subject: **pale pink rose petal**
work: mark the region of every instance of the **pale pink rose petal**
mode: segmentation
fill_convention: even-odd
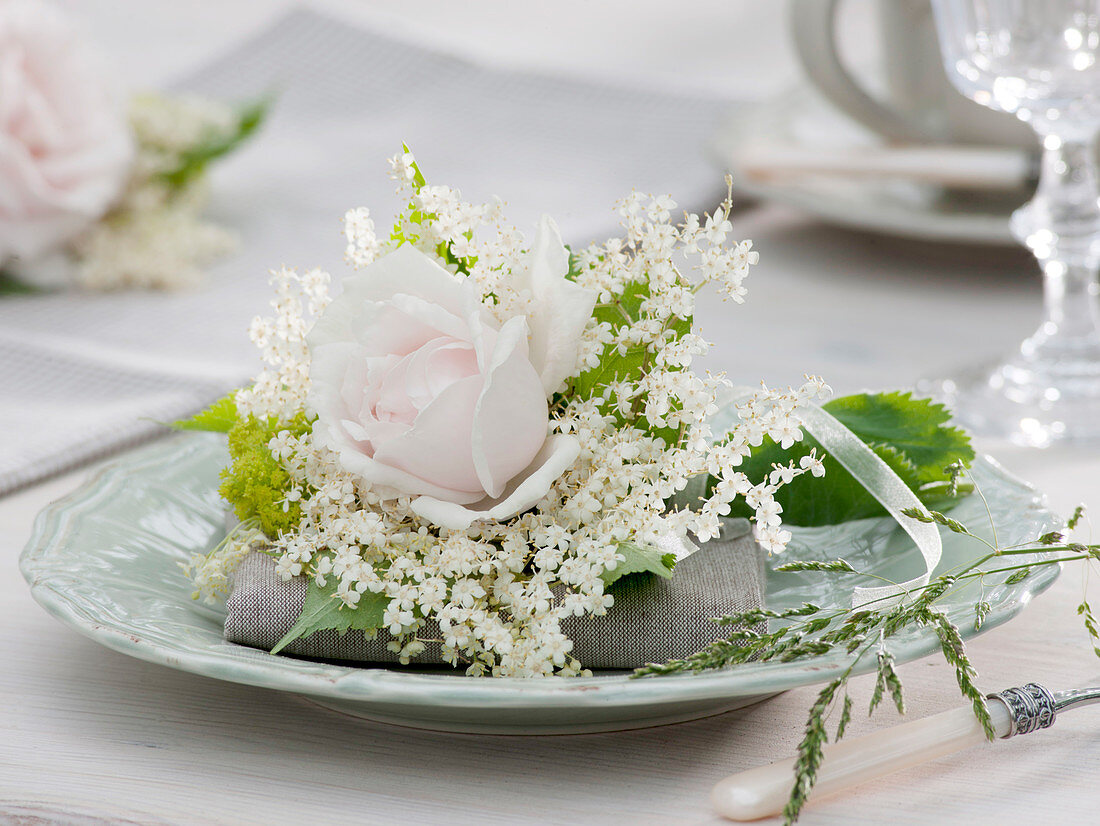
[[[475,522],[485,520],[503,521],[531,508],[545,497],[557,479],[573,464],[580,452],[580,443],[574,436],[561,434],[550,435],[527,470],[517,476],[501,498],[483,500],[474,504],[463,504],[423,495],[411,501],[410,508],[422,519],[447,530],[465,530]]]
[[[354,338],[358,332],[355,322],[363,307],[376,302],[385,302],[397,295],[406,295],[419,298],[461,318],[465,316],[469,306],[468,287],[427,256],[409,244],[404,244],[396,250],[375,261],[366,269],[342,281],[342,294],[333,301],[315,324],[309,336],[310,345]]]
[[[534,505],[577,457],[580,446],[574,436],[548,436],[547,392],[537,365],[529,356],[530,339],[526,318],[515,316],[501,325],[482,304],[475,283],[456,278],[419,251],[405,245],[346,281],[344,293],[332,302],[308,336],[312,360],[310,406],[319,415],[313,430],[318,443],[336,452],[344,469],[360,478],[384,498],[411,495],[425,518],[445,527],[485,518],[506,519]],[[577,294],[562,290],[533,266],[541,302],[564,296],[566,310],[574,312]],[[575,365],[577,342],[549,347],[562,364],[571,346],[569,370]],[[550,335],[574,329],[547,309]],[[542,247],[553,257],[553,245],[545,242]]]
[[[40,283],[36,260],[56,251],[109,210],[128,180],[133,156],[133,143],[122,100],[106,73],[102,59],[77,33],[60,12],[48,4],[22,0],[0,1],[0,266],[11,263],[26,281]],[[43,271],[50,278],[59,271],[53,263]]]
[[[491,497],[499,497],[509,481],[527,467],[546,439],[548,415],[546,399],[538,376],[527,357],[526,324],[522,317],[516,317],[505,323],[499,332],[486,375],[485,387],[474,413],[472,449],[474,464],[485,492]]]
[[[403,354],[410,353],[441,335],[459,339],[469,339],[469,329],[465,319],[417,296],[399,293],[387,300],[381,313],[370,313],[369,321],[365,318],[360,320],[357,339],[372,353],[381,352]]]
[[[353,342],[338,342],[315,348],[311,355],[310,377],[313,390],[309,396],[309,409],[319,417],[326,420],[335,421],[348,417],[352,411],[358,412],[358,408],[348,393],[354,393],[361,397],[361,390],[352,390],[358,382],[346,381],[350,369],[354,364],[361,379],[365,379],[368,368],[360,346]],[[333,392],[316,392],[322,388]]]
[[[436,396],[452,383],[478,372],[477,355],[472,346],[466,342],[453,341],[442,344],[428,352],[427,348],[417,355],[416,365],[423,371],[410,376],[409,394],[421,410]]]
[[[469,495],[484,496],[473,461],[471,446],[472,432],[470,424],[474,418],[474,411],[484,386],[484,376],[476,375],[456,382],[443,391],[417,418],[415,424],[401,437],[375,446],[374,460],[430,482],[433,486],[452,491],[457,498],[466,499]]]
[[[413,352],[439,336],[439,330],[427,321],[390,304],[371,303],[363,306],[357,315],[349,318],[349,333],[346,337],[331,340],[355,341],[364,348],[366,354],[372,356],[404,355]],[[315,325],[309,336],[309,341],[320,345],[326,343]]]
[[[378,415],[411,423],[415,417],[449,386],[462,379],[479,374],[476,355],[471,343],[441,336],[403,358],[382,378],[376,410]]]
[[[595,292],[581,287],[566,278],[569,267],[569,257],[556,224],[550,217],[544,216],[540,222],[529,257],[528,269],[521,285],[530,291],[534,300],[532,310],[527,317],[530,333],[530,359],[540,376],[545,393],[549,397],[575,372],[581,335],[591,316],[597,297]]]
[[[370,417],[361,417],[356,420],[346,419],[341,422],[344,431],[354,440],[360,443],[361,450],[368,456],[373,457],[373,444],[395,439],[405,434],[411,428],[411,424],[399,421],[385,421]]]

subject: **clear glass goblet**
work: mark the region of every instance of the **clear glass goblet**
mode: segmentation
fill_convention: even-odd
[[[1014,114],[1034,128],[1042,145],[1041,179],[1033,199],[1012,215],[1011,232],[1036,255],[1044,275],[1044,318],[1037,331],[1006,362],[963,378],[939,382],[939,389],[959,419],[977,433],[1005,437],[1022,444],[1045,446],[1057,441],[1100,443],[1100,339],[1097,274],[1100,263],[1100,196],[1095,147],[1100,121],[1100,0],[931,0],[947,75],[961,92],[982,105]]]

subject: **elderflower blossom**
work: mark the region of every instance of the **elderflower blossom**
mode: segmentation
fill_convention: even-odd
[[[240,524],[231,530],[224,540],[207,554],[194,554],[188,562],[179,565],[196,586],[191,598],[210,604],[216,602],[217,598],[227,595],[231,588],[232,576],[239,565],[249,554],[264,547],[268,540],[255,524]]]
[[[267,448],[293,481],[285,501],[302,509],[298,528],[268,539],[281,576],[308,575],[352,608],[368,594],[387,598],[380,632],[393,635],[389,648],[406,663],[436,644],[443,662],[467,665],[467,673],[515,676],[583,673],[560,626],[565,617],[604,615],[614,602],[601,576],[621,563],[620,542],[654,545],[667,537],[711,539],[739,496],[754,510],[756,539],[770,551],[781,552],[791,536],[782,526],[776,491],[802,473],[821,474],[824,468],[814,453],[754,484],[738,468],[766,436],[785,446],[803,438],[798,408],[829,393],[819,378],[782,391],[763,386],[736,407],[739,419],[727,432],[712,433],[711,422],[730,383],[722,376],[689,372],[693,360],[711,345],[690,327],[698,290],[710,283],[738,303],[744,298],[744,280],[758,259],[749,242],[730,243],[729,198],[713,215],[672,221],[676,203],[669,197],[632,193],[618,204],[626,236],[575,251],[572,279],[598,297],[596,307],[584,330],[572,376],[551,400],[549,430],[578,440],[579,456],[535,506],[508,519],[476,521],[464,530],[442,529],[415,515],[408,496],[388,498],[342,468],[337,456],[307,429],[276,431]],[[525,246],[521,234],[505,223],[500,203],[466,204],[455,189],[425,184],[413,157],[407,150],[391,160],[391,174],[409,205],[388,241],[380,239],[367,209],[351,210],[346,219],[347,261],[362,268],[405,242],[428,254],[457,278],[473,281],[488,312],[501,322],[525,313],[531,300],[511,275],[524,267]],[[310,355],[306,337],[312,320],[328,303],[328,276],[322,273],[274,272],[274,317],[254,319],[250,333],[266,365],[253,386],[236,394],[239,415],[287,421],[309,413]],[[702,474],[713,478],[713,487],[694,501],[678,501],[691,481]],[[608,363],[631,366],[608,377],[595,368]],[[684,271],[672,262],[681,252],[696,260]]]
[[[239,116],[232,107],[191,95],[172,97],[148,94],[134,97],[129,116],[137,150],[128,186],[110,214],[74,241],[76,281],[84,287],[101,290],[128,287],[175,289],[201,284],[204,267],[235,248],[237,241],[235,234],[200,217],[207,200],[207,185],[201,175],[178,184],[164,177],[180,167],[180,161],[205,143],[234,134]]]

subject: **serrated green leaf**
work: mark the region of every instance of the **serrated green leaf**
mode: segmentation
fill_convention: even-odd
[[[295,624],[270,652],[276,655],[292,641],[323,630],[334,629],[342,634],[353,629],[369,631],[382,628],[384,612],[390,600],[388,596],[367,591],[362,594],[356,607],[350,609],[336,594],[335,582],[331,581],[324,587],[319,586],[311,578],[300,616]]]
[[[837,399],[824,405],[825,409],[869,444],[889,446],[903,455],[914,467],[922,484],[948,479],[950,475],[944,469],[953,462],[961,461],[967,464],[973,460],[974,454],[968,434],[950,424],[950,414],[943,405],[927,399],[915,399],[908,391],[872,394],[858,394]]]
[[[892,392],[841,397],[822,406],[866,443],[926,505],[942,509],[954,504],[959,498],[948,496],[943,484],[951,475],[944,469],[954,461],[970,462],[975,457],[967,433],[949,424],[949,416],[943,406],[925,399],[914,399],[910,393]],[[775,498],[783,508],[783,521],[791,525],[820,526],[885,515],[885,511],[855,478],[830,456],[808,434],[804,440],[785,451],[769,438],[739,468],[754,482],[764,480],[774,464],[796,463],[813,448],[822,456],[826,471],[824,479],[802,475],[780,489]],[[751,510],[741,500],[734,504],[733,516],[751,516]],[[959,495],[965,495],[969,490],[960,486]]]
[[[666,579],[672,577],[676,561],[675,555],[671,553],[662,553],[660,550],[626,542],[618,545],[618,553],[625,557],[614,569],[604,571],[601,577],[604,583],[605,589],[624,576],[641,573],[651,573]]]
[[[642,344],[622,352],[612,345],[608,345],[601,354],[599,364],[578,376],[573,383],[573,393],[577,398],[586,399],[599,395],[609,385],[615,382],[640,377],[646,366],[648,349]],[[642,304],[650,295],[649,282],[633,282],[627,286],[614,303],[596,305],[592,314],[598,322],[606,322],[616,328],[633,323],[640,318]],[[647,423],[644,417],[635,413],[625,416],[615,413],[621,424],[631,423],[670,444],[678,443],[680,434],[677,429],[653,427]],[[691,332],[692,319],[671,318],[668,327],[681,337]]]
[[[238,418],[235,400],[236,390],[215,402],[208,408],[187,419],[178,420],[170,424],[173,429],[187,431],[199,431],[228,433],[236,423]]]

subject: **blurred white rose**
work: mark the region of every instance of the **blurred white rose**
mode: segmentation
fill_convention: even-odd
[[[133,155],[133,143],[122,100],[111,83],[100,56],[59,11],[36,0],[0,0],[0,266],[17,262],[22,277],[33,277],[36,268],[24,266],[38,259],[56,258],[58,249],[106,213],[127,183]]]

